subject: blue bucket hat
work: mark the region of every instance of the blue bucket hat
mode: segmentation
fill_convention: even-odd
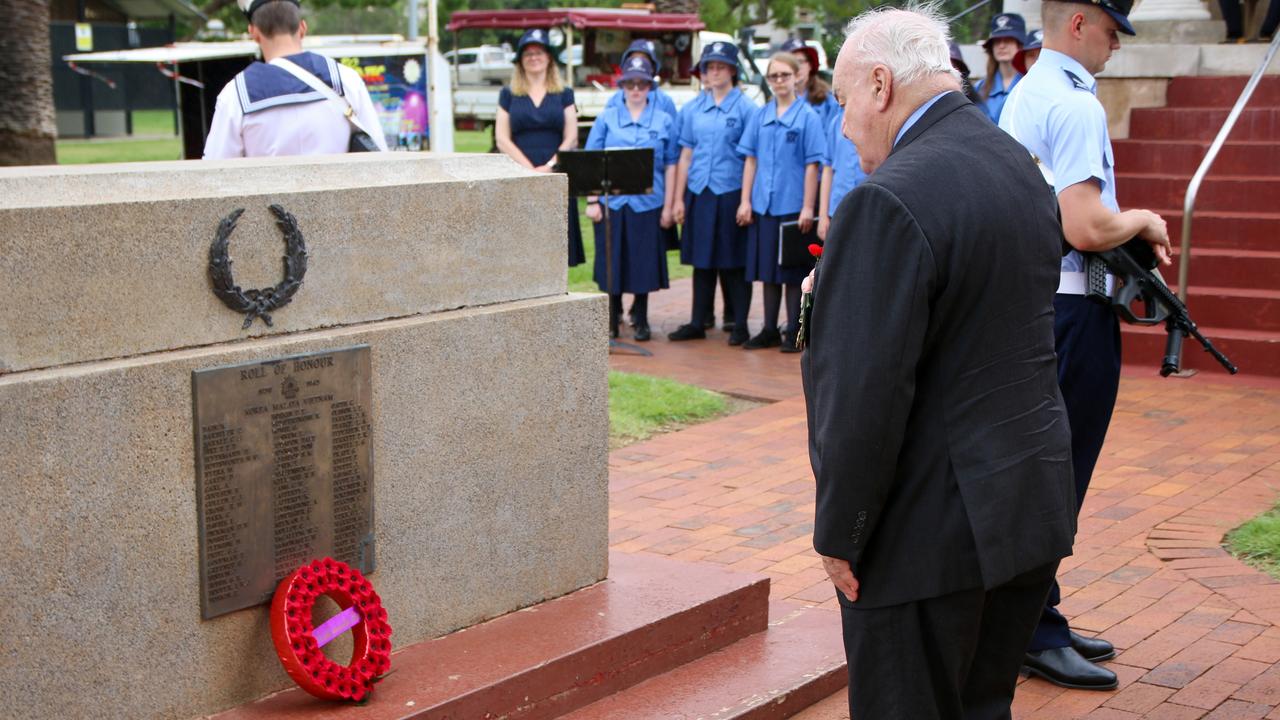
[[[645,56],[641,55],[636,55],[627,60],[624,65],[621,75],[618,81],[619,85],[630,80],[644,80],[652,85],[654,82],[655,71],[653,63]]]
[[[1102,9],[1115,20],[1119,27],[1120,32],[1133,36],[1137,34],[1128,18],[1133,6],[1133,0],[1065,0],[1069,2],[1094,5]]]
[[[525,31],[518,42],[516,52],[517,59],[522,55],[523,51],[528,45],[533,44],[541,45],[549,54],[551,49],[551,45],[548,31],[540,28],[533,28]]]
[[[1014,57],[1013,64],[1018,73],[1026,74],[1027,70],[1025,58],[1027,52],[1042,49],[1043,33],[1043,29],[1037,29],[1029,32],[1026,37],[1026,42]]]
[[[658,56],[656,43],[652,40],[646,39],[637,39],[632,41],[622,55],[620,64],[625,65],[629,56],[633,53],[639,52],[649,58],[655,70],[655,74],[662,67]]]
[[[1008,37],[1017,41],[1020,46],[1025,44],[1026,40],[1025,33],[1026,28],[1025,19],[1018,13],[1000,13],[993,18],[991,24],[991,31],[989,37],[982,43],[982,47],[989,50],[992,42],[996,39]]]
[[[738,49],[733,43],[718,41],[709,44],[704,48],[696,69],[700,75],[708,62],[720,62],[732,67],[736,77],[739,67]]]
[[[785,41],[780,47],[780,51],[798,55],[803,55],[810,67],[810,71],[816,75],[820,68],[819,57],[816,49],[807,45],[803,40],[793,37]]]

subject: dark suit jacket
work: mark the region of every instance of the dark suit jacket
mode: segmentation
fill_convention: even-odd
[[[809,347],[802,362],[817,498],[814,546],[821,554],[849,560],[860,583],[859,607],[879,607],[981,587],[994,588],[1021,573],[1069,555],[1076,526],[1069,429],[1056,379],[1052,304],[1058,281],[1062,237],[1055,198],[1023,147],[997,128],[959,92],[943,96],[910,128],[879,169],[844,199],[834,217],[816,280]]]

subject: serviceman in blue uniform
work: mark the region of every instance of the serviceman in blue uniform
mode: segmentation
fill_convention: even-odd
[[[1065,239],[1072,249],[1062,260],[1060,283],[1054,304],[1058,379],[1070,423],[1077,507],[1082,503],[1109,424],[1118,389],[1121,357],[1119,321],[1109,307],[1087,300],[1081,253],[1111,249],[1137,236],[1147,241],[1166,266],[1171,252],[1165,221],[1157,214],[1141,208],[1120,212],[1116,198],[1115,173],[1105,111],[1096,96],[1096,77],[1119,44],[1118,33],[1135,34],[1127,17],[1132,0],[1047,0],[1043,3],[1044,45],[1038,61],[1010,95],[999,125],[1032,153],[1058,197]],[[1103,639],[1077,636],[1056,608],[1061,595],[1055,582],[1024,663],[1030,672],[1064,687],[1105,690],[1117,687],[1116,674],[1093,663],[1115,656],[1113,647]]]
[[[598,197],[588,197],[587,215],[595,224],[595,254],[594,277],[601,290],[610,295],[610,336],[617,338],[623,293],[634,294],[635,340],[643,342],[652,338],[647,315],[648,293],[669,287],[665,249],[660,230],[661,217],[670,215],[676,163],[680,154],[674,118],[648,101],[656,72],[647,57],[635,56],[628,60],[620,79],[627,100],[623,105],[606,109],[596,120],[588,138],[586,149],[651,148],[653,153],[652,193],[643,195],[616,195],[605,199],[611,212],[612,285],[608,282],[605,255],[603,212]]]
[[[749,337],[747,319],[751,297],[751,285],[744,280],[746,257],[746,229],[736,223],[736,211],[740,202],[744,162],[737,150],[739,139],[758,107],[737,88],[739,67],[738,50],[731,42],[713,42],[705,48],[697,66],[704,90],[680,112],[680,155],[675,189],[673,219],[683,223],[682,261],[693,266],[693,302],[690,322],[667,335],[670,340],[677,341],[705,338],[704,320],[712,312],[717,278],[731,299],[734,326],[728,341],[730,345],[742,345]]]
[[[814,229],[820,163],[826,151],[824,128],[818,115],[809,104],[797,97],[795,79],[799,64],[793,55],[781,51],[770,59],[766,76],[775,97],[756,112],[742,136],[737,149],[745,158],[741,199],[736,215],[737,222],[748,227],[746,280],[762,282],[764,306],[764,327],[742,347],[750,350],[781,346],[782,352],[799,352],[795,342],[798,329],[802,282],[810,269],[806,267],[783,267],[778,262],[781,223],[796,220],[802,233]],[[788,317],[785,333],[779,333],[778,320],[785,285]]]
[[[1025,43],[1025,20],[1021,15],[1014,13],[1001,13],[994,17],[991,24],[991,33],[982,45],[988,56],[987,75],[973,86],[985,104],[985,110],[994,123],[998,123],[1008,95],[1023,76],[1013,67],[1013,61],[1018,51]]]
[[[822,163],[822,172],[820,184],[817,236],[825,242],[831,220],[845,195],[859,185],[868,176],[862,169],[856,146],[843,133],[844,110],[841,108],[833,118],[828,129],[826,151]]]

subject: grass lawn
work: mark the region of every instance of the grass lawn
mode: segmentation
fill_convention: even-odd
[[[1250,565],[1266,572],[1270,575],[1280,579],[1280,505],[1270,511],[1251,520],[1227,535],[1227,544],[1230,551],[1243,561]]]
[[[656,434],[700,421],[712,419],[730,413],[730,403],[725,396],[711,391],[666,379],[637,374],[610,371],[609,379],[610,447],[614,448],[644,439]]]
[[[173,133],[173,114],[166,110],[145,110],[133,112],[134,137],[100,140],[68,139],[55,142],[58,164],[86,164],[124,162],[174,160],[181,159],[182,151],[180,139]]]

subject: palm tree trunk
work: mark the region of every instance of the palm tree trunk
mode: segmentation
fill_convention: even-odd
[[[54,108],[48,0],[0,0],[0,17],[5,21],[0,27],[0,112],[0,165],[55,164],[56,117]]]

